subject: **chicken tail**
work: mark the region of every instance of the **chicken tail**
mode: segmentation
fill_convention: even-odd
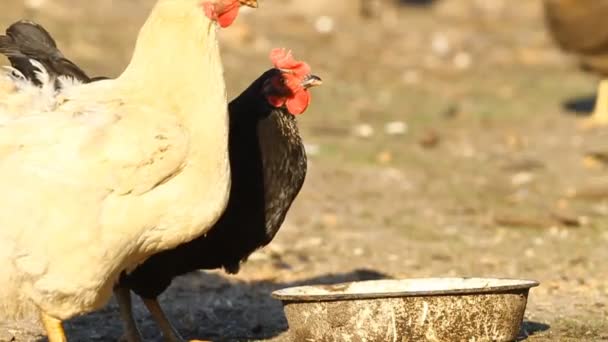
[[[53,79],[59,78],[59,76],[70,77],[80,82],[87,83],[91,81],[88,75],[71,61],[65,58],[57,46],[55,41],[47,30],[40,25],[30,21],[18,21],[10,26],[6,31],[6,36],[0,36],[0,53],[6,56],[9,60],[12,66],[24,75],[27,80],[39,86],[42,85],[35,75],[38,68],[31,61],[36,61],[43,65]]]

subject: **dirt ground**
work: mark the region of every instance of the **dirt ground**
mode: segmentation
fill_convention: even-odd
[[[230,94],[234,96],[270,65],[266,55],[272,47],[289,47],[326,81],[323,87],[313,90],[313,104],[299,120],[309,152],[310,162],[306,184],[278,236],[269,247],[255,254],[236,277],[219,272],[197,273],[176,280],[160,300],[185,337],[229,341],[288,341],[287,326],[280,302],[269,297],[272,290],[296,284],[325,283],[387,277],[487,276],[537,279],[542,285],[531,290],[521,338],[530,341],[608,341],[608,153],[608,128],[587,131],[577,128],[593,103],[597,78],[579,71],[576,61],[557,50],[543,28],[541,1],[475,0],[439,0],[434,7],[395,7],[385,3],[362,13],[354,0],[328,1],[264,0],[258,10],[244,13],[235,26],[223,32],[223,49]],[[117,75],[127,62],[135,35],[154,0],[56,0],[36,1],[4,0],[0,6],[0,25],[25,17],[39,21],[55,34],[64,53],[95,75]],[[114,341],[122,331],[114,302],[105,309],[66,323],[72,341]],[[5,322],[0,338],[33,341],[40,339],[41,329],[34,324]],[[159,333],[139,301],[135,309],[145,340],[160,341]]]

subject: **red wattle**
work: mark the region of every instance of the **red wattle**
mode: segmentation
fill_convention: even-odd
[[[232,4],[228,10],[218,15],[218,21],[219,25],[223,28],[225,28],[229,26],[234,22],[237,17],[239,12],[240,6],[238,2],[235,2],[233,6]]]
[[[289,98],[286,102],[286,106],[289,112],[294,115],[298,115],[304,113],[308,107],[311,101],[310,93],[306,90],[302,90],[295,93],[294,98]]]

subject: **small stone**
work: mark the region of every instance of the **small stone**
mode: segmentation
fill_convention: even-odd
[[[317,32],[323,34],[327,34],[331,33],[334,29],[335,25],[334,19],[332,17],[326,16],[321,16],[316,20],[314,25]]]
[[[424,133],[424,134],[419,141],[419,143],[422,147],[427,148],[436,148],[441,141],[441,138],[439,134],[435,131],[433,130],[429,130]]]
[[[434,53],[440,56],[444,56],[448,54],[449,53],[451,48],[449,40],[445,34],[441,33],[435,33],[432,38],[431,41],[431,46]]]
[[[385,125],[385,130],[386,134],[391,135],[402,135],[406,133],[408,129],[408,127],[406,123],[402,121],[392,121],[394,122],[390,122]]]
[[[518,173],[517,173],[511,177],[511,184],[514,186],[518,187],[529,184],[530,183],[534,180],[534,174],[527,172],[520,172]]]
[[[354,135],[360,138],[369,138],[373,136],[374,134],[374,129],[371,125],[367,124],[360,124],[354,127]]]

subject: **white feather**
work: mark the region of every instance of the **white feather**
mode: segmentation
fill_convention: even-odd
[[[33,59],[29,59],[29,62],[38,70],[34,72],[38,79],[42,84],[42,88],[46,88],[51,82],[51,78],[48,72],[44,66],[40,63],[37,61]]]
[[[35,60],[30,59],[30,62],[36,69],[34,73],[37,80],[42,84],[39,86],[27,79],[20,71],[12,67],[5,66],[0,79],[0,83],[4,83],[0,87],[0,124],[7,120],[16,118],[26,113],[39,112],[46,112],[54,110],[58,104],[64,99],[64,94],[73,90],[79,86],[83,85],[83,83],[71,77],[60,76],[56,79],[50,76],[44,65]],[[56,89],[56,83],[60,86]],[[3,93],[2,90],[8,90]]]
[[[65,76],[64,77],[63,75],[58,77],[57,81],[59,82],[59,87],[63,93],[64,92],[65,92],[72,88],[83,84],[81,81],[73,77]]]

